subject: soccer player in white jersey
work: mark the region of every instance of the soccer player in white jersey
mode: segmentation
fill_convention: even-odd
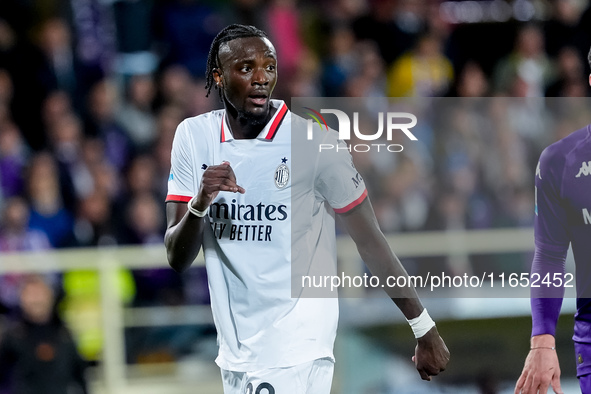
[[[338,213],[372,273],[381,277],[407,275],[379,228],[363,182],[352,165],[347,151],[314,159],[325,161],[309,174],[289,174],[291,159],[291,113],[284,102],[270,99],[277,80],[277,62],[276,51],[264,32],[252,26],[230,25],[221,31],[212,43],[207,70],[208,95],[214,86],[219,92],[225,108],[184,120],[178,127],[173,145],[167,202],[167,229],[165,240],[170,266],[180,273],[188,268],[203,246],[209,283],[213,315],[218,334],[219,354],[215,361],[221,367],[224,393],[329,394],[331,388],[334,358],[332,352],[338,317],[337,298],[291,297],[292,233],[292,214],[309,227],[301,231],[310,250],[297,250],[297,256],[335,265],[334,212]],[[422,379],[428,380],[444,370],[449,358],[449,352],[413,288],[408,288],[393,300],[408,320],[418,340],[413,360]],[[297,184],[301,193],[291,193]]]

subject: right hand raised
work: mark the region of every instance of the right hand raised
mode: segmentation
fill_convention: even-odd
[[[554,337],[550,335],[546,334],[538,336],[532,338],[532,347],[526,359],[522,373],[516,384],[514,394],[546,394],[550,386],[553,388],[554,393],[563,394],[560,383],[560,370],[558,358],[555,350],[551,349],[554,345]]]
[[[226,191],[244,194],[246,190],[236,183],[236,177],[232,168],[229,162],[225,161],[218,165],[209,166],[204,172],[201,180],[200,187],[196,201],[193,205],[194,208],[201,211],[207,209],[220,191]]]

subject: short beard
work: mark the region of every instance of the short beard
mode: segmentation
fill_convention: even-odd
[[[256,127],[260,126],[264,126],[267,122],[267,118],[269,113],[269,110],[260,115],[256,115],[250,112],[242,111],[238,111],[238,120],[241,125],[247,125]]]

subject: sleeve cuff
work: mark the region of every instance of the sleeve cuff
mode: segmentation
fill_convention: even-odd
[[[341,214],[341,213],[345,213],[349,211],[364,201],[367,196],[367,190],[366,188],[360,197],[359,197],[355,200],[344,207],[342,208],[334,209],[335,212]]]
[[[180,202],[185,203],[191,200],[192,196],[188,196],[178,195],[168,194],[170,195],[167,195],[165,202]]]

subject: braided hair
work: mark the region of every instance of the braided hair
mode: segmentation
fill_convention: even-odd
[[[208,97],[213,86],[217,89],[213,76],[213,70],[219,68],[218,61],[218,55],[221,45],[228,42],[239,38],[256,37],[267,38],[267,34],[263,31],[253,26],[237,24],[231,24],[219,32],[212,42],[208,56],[206,72],[206,84],[205,89],[207,89],[206,97]]]

